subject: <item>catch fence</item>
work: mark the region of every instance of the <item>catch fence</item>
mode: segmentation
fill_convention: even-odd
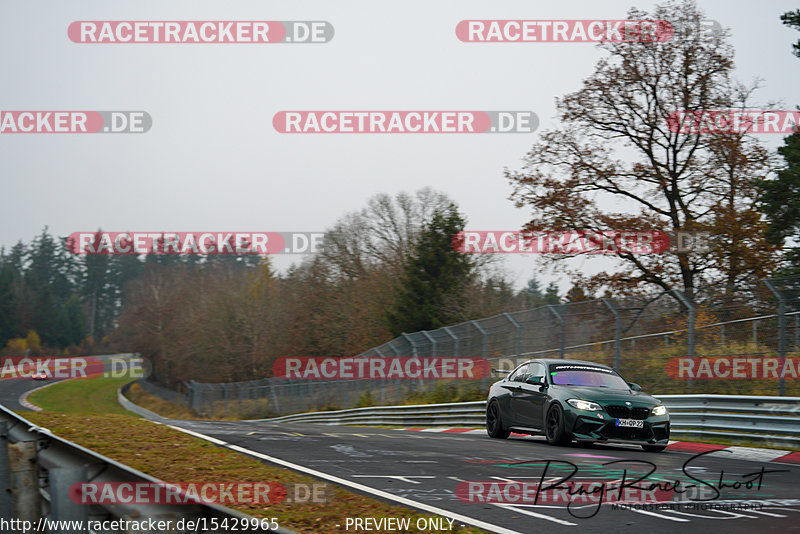
[[[798,360],[800,356],[800,276],[770,279],[735,288],[719,286],[696,289],[690,293],[674,290],[634,297],[587,300],[550,305],[465,322],[433,330],[405,334],[355,357],[417,357],[422,360],[445,357],[467,357],[488,359],[495,370],[512,370],[518,363],[533,358],[559,358],[587,360],[615,367],[628,381],[639,383],[648,393],[667,394],[800,395]],[[268,378],[232,383],[186,383],[186,392],[165,394],[207,417],[265,417],[316,410],[328,410],[373,405],[474,400],[482,398],[495,375],[478,380],[444,382],[440,380],[375,380],[371,379],[299,380]]]

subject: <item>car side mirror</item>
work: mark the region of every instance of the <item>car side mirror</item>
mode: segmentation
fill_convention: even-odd
[[[636,391],[642,391],[642,389],[640,385],[636,383],[631,383],[633,382],[629,383],[628,384],[631,390]]]
[[[546,385],[543,377],[530,377],[526,379],[526,383],[533,385],[537,385],[542,386]]]

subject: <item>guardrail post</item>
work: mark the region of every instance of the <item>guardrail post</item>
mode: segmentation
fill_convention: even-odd
[[[8,450],[8,425],[6,421],[0,421],[0,518],[9,518],[13,517],[12,510],[11,485],[11,475]]]
[[[614,315],[615,319],[614,350],[614,369],[620,372],[621,350],[621,318],[618,310],[616,306],[610,298],[603,298],[602,301]]]
[[[88,517],[88,505],[74,504],[70,498],[70,488],[73,484],[87,481],[87,471],[85,466],[76,468],[52,468],[48,470],[51,507],[51,519],[58,521],[86,521]],[[55,532],[67,534],[82,532],[84,530],[72,529],[63,529]]]
[[[680,291],[676,289],[670,290],[677,298],[688,310],[688,342],[687,352],[688,357],[694,359],[695,355],[695,317],[696,309],[693,303]],[[687,381],[687,386],[690,391],[693,385],[693,381],[690,377]]]
[[[521,325],[508,313],[502,313],[516,328],[516,339],[515,356],[519,359],[521,352]]]
[[[36,521],[41,517],[41,497],[39,489],[38,468],[36,460],[36,441],[20,441],[15,443],[8,443],[8,455],[11,475],[10,479],[11,487],[12,517],[23,520]]]
[[[763,280],[764,284],[766,285],[779,301],[778,320],[778,348],[780,367],[783,370],[786,356],[786,303],[784,295],[768,280]],[[779,396],[785,396],[785,379],[782,375],[779,381]]]
[[[548,305],[546,306],[555,317],[560,325],[560,346],[559,350],[560,358],[564,360],[565,354],[565,322],[562,316],[553,305]]]

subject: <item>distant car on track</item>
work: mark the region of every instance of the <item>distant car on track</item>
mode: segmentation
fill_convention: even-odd
[[[544,434],[549,444],[565,445],[575,440],[580,444],[615,442],[639,444],[645,451],[655,452],[662,451],[668,443],[670,428],[669,415],[665,406],[658,400],[644,393],[637,384],[626,382],[616,371],[604,365],[578,360],[538,359],[523,363],[505,378],[491,385],[487,401],[486,422],[487,432],[491,438],[506,439],[512,432],[535,434]]]
[[[43,372],[35,373],[33,377],[34,379],[35,380],[46,380],[50,377],[48,377],[46,372],[42,371]]]

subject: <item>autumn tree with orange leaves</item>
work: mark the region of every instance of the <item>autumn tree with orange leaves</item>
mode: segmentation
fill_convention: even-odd
[[[671,113],[679,111],[737,110],[753,109],[750,100],[757,84],[747,88],[732,79],[733,51],[726,31],[709,32],[702,13],[692,1],[662,3],[650,13],[636,9],[629,10],[628,19],[669,20],[679,31],[667,42],[600,43],[607,56],[599,61],[581,89],[556,100],[562,126],[543,133],[526,156],[523,170],[505,172],[513,187],[512,201],[532,212],[524,231],[546,230],[707,232],[711,235],[709,251],[656,254],[615,253],[617,268],[589,277],[572,268],[569,272],[573,282],[594,293],[601,288],[621,294],[643,291],[679,289],[693,297],[696,287],[719,284],[731,288],[766,276],[775,266],[775,247],[766,242],[764,217],[756,210],[757,183],[769,173],[770,153],[747,133],[702,134],[680,133],[667,122]],[[581,254],[574,254],[546,258],[552,264]]]

